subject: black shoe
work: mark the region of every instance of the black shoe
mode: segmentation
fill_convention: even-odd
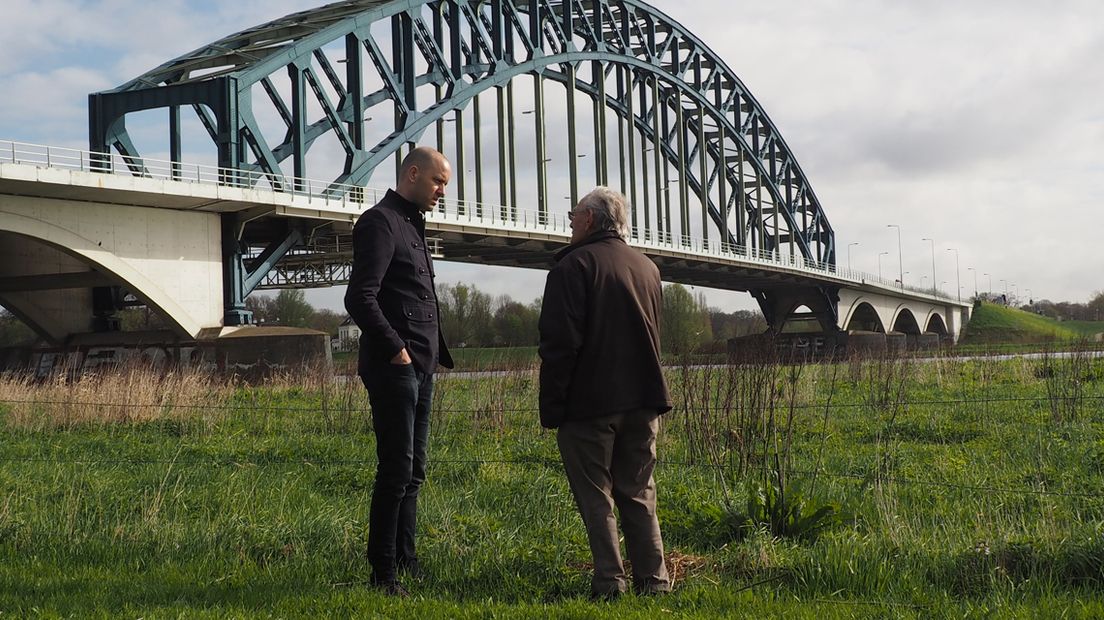
[[[376,581],[372,584],[385,595],[401,598],[405,598],[410,596],[410,592],[396,579],[389,579],[391,580]]]
[[[668,586],[667,588],[645,588],[637,589],[636,592],[637,596],[647,597],[650,596],[661,596],[671,594],[671,590]]]
[[[420,580],[425,576],[420,566],[418,558],[408,560],[399,560],[397,563],[397,567],[398,571],[402,572],[411,578],[416,580]]]
[[[612,602],[618,600],[624,594],[620,591],[614,590],[613,591],[603,592],[591,592],[589,599],[595,602]]]

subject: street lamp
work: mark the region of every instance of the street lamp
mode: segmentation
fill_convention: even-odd
[[[923,291],[924,288],[924,283],[927,277],[926,275],[921,275],[920,286],[920,287]]]
[[[1002,283],[1003,290],[1004,292],[1005,302],[1007,305],[1007,296],[1008,290],[1007,281],[1003,279],[1000,279],[999,282]]]
[[[933,293],[937,292],[936,291],[936,277],[935,248],[934,240],[930,238],[922,238],[922,241],[929,241],[931,244],[932,266],[932,273]]]
[[[977,274],[976,269],[971,267],[967,267],[968,271],[973,271],[974,285],[974,299],[976,300],[978,295],[977,284]]]
[[[958,300],[961,301],[961,287],[960,280],[959,257],[959,251],[955,248],[947,248],[947,251],[954,251],[956,258],[956,283],[958,290]]]
[[[904,271],[903,273],[903,268],[901,236],[901,230],[899,225],[894,224],[890,224],[886,226],[892,228],[897,228],[898,243],[899,265],[899,274],[900,284],[903,288],[904,284],[903,279]]]
[[[878,268],[879,280],[883,279],[882,278],[882,268],[881,257],[885,255],[888,255],[888,252],[881,252],[878,256]]]
[[[992,294],[991,278],[991,274],[987,273],[983,273],[983,275],[987,276],[988,280],[988,287],[987,292],[990,297]]]
[[[859,245],[861,244],[858,242],[852,242],[847,245],[848,263],[848,270],[850,273],[851,267],[852,269],[851,262],[851,247]]]

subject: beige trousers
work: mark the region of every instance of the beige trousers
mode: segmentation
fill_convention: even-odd
[[[670,582],[664,562],[663,544],[656,512],[656,490],[652,475],[656,459],[655,442],[659,424],[657,413],[649,411],[624,413],[593,419],[567,422],[558,429],[557,440],[569,484],[586,529],[595,569],[592,581],[592,594],[601,595],[623,592],[626,588],[626,577],[620,550],[617,522],[613,512],[615,506],[620,517],[628,557],[632,564],[634,589],[639,593],[670,591]]]

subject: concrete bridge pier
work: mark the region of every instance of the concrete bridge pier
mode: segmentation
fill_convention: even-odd
[[[834,333],[840,331],[838,314],[839,292],[838,287],[822,286],[807,286],[786,288],[751,290],[750,292],[759,304],[771,333],[777,336],[789,325],[815,322],[823,333]],[[807,332],[812,330],[799,328],[797,331]],[[799,311],[803,306],[805,311]]]

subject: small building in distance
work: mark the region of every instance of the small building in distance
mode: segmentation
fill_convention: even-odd
[[[352,318],[348,317],[339,325],[334,350],[339,351],[349,351],[357,349],[361,332],[360,328],[356,325]]]

